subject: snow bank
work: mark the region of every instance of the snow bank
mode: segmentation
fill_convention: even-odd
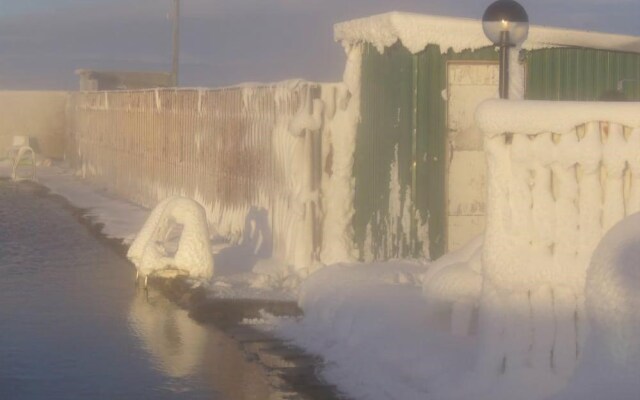
[[[513,291],[505,298],[505,291],[490,292],[483,287],[485,317],[494,318],[493,324],[484,321],[486,330],[478,336],[457,337],[448,333],[449,326],[429,310],[428,301],[419,291],[420,276],[428,277],[425,283],[451,268],[475,261],[482,242],[481,238],[440,262],[429,265],[400,262],[369,264],[344,264],[329,266],[313,274],[302,284],[299,302],[305,313],[302,319],[266,317],[273,332],[324,358],[323,377],[351,398],[367,400],[413,399],[456,400],[480,399],[487,400],[541,400],[560,392],[571,382],[568,390],[553,400],[599,400],[603,399],[630,400],[638,398],[637,372],[640,367],[640,277],[637,262],[640,257],[640,214],[626,219],[603,240],[593,259],[587,280],[587,305],[591,330],[585,345],[575,379],[571,380],[572,368],[567,353],[576,352],[576,342],[568,327],[575,324],[575,310],[566,306],[571,293],[549,286],[527,293]],[[485,345],[492,346],[491,350],[507,356],[494,369],[482,357]],[[553,353],[557,353],[554,369],[550,367]],[[534,300],[532,309],[527,302],[530,296]],[[495,335],[489,342],[484,335]],[[525,352],[532,345],[531,356]],[[533,315],[533,324],[527,319]]]
[[[445,312],[445,316],[450,322],[450,329],[453,334],[462,336],[467,335],[475,329],[473,321],[477,308],[482,288],[481,262],[482,246],[485,238],[481,235],[456,251],[446,254],[436,261],[430,264],[428,269],[423,278],[423,292],[425,297],[429,302],[429,307],[432,312],[443,313],[442,308],[449,309],[451,312]]]
[[[355,264],[328,266],[309,277],[301,287],[300,304],[306,313],[300,322],[290,319],[278,319],[275,329],[277,333],[314,353],[322,355],[325,361],[323,376],[351,398],[373,400],[386,399],[423,400],[430,394],[443,393],[457,381],[462,373],[471,369],[467,359],[473,356],[473,338],[456,338],[444,333],[436,320],[425,312],[425,301],[420,292],[419,277],[424,271],[425,264],[399,262],[363,265]]]
[[[430,312],[428,304],[419,287],[419,279],[428,265],[397,261],[377,264],[349,264],[329,266],[313,274],[302,284],[299,302],[304,311],[303,319],[268,318],[274,332],[311,352],[322,356],[325,362],[321,375],[350,398],[366,400],[416,399],[453,400],[483,399],[490,400],[507,400],[542,399],[560,388],[566,381],[549,373],[539,373],[532,369],[512,373],[505,379],[488,379],[475,370],[479,342],[477,336],[456,336],[449,333],[448,321],[443,321],[438,314]]]
[[[477,19],[456,18],[397,12],[387,13],[336,24],[334,28],[334,37],[336,41],[351,44],[372,43],[381,53],[387,48],[399,41],[412,53],[417,53],[425,49],[428,44],[437,44],[444,54],[450,49],[456,52],[468,49],[476,49],[492,45],[483,33],[481,21]],[[531,25],[528,38],[524,45],[524,49],[534,49],[550,47],[582,47],[640,53],[640,42],[638,37],[554,28]]]
[[[86,181],[82,181],[69,172],[58,166],[48,166],[40,165],[38,171],[38,183],[45,185],[52,193],[66,198],[72,205],[85,211],[87,217],[91,218],[93,222],[102,226],[102,233],[109,238],[122,240],[126,243],[131,243],[150,212],[144,208],[108,195],[104,191],[88,185]],[[0,163],[0,174],[5,175],[11,175],[11,163]]]
[[[638,378],[640,369],[640,263],[640,214],[635,214],[619,223],[602,240],[595,252],[588,273],[586,287],[586,304],[590,330],[585,342],[584,351],[574,377],[567,390],[554,399],[597,399],[628,400],[637,399],[640,393],[640,382]]]
[[[572,293],[559,287],[545,286],[531,292],[483,290],[484,330],[477,336],[456,336],[449,333],[449,322],[429,307],[430,299],[421,295],[419,287],[420,276],[424,276],[425,290],[439,275],[462,266],[474,270],[483,238],[431,265],[401,262],[337,265],[330,266],[313,274],[302,284],[299,302],[305,313],[302,319],[268,318],[276,334],[324,358],[323,377],[351,398],[372,400],[393,399],[431,399],[542,400],[561,392],[570,381],[570,389],[554,400],[599,400],[606,398],[621,400],[636,400],[638,391],[637,372],[640,367],[640,280],[636,261],[640,256],[640,215],[635,215],[624,221],[603,240],[593,259],[587,280],[587,305],[592,328],[585,345],[581,347],[582,361],[573,380],[570,353],[577,351],[576,338],[568,327],[575,324],[575,309],[567,306]],[[497,364],[488,363],[481,357],[487,350],[501,355]]]

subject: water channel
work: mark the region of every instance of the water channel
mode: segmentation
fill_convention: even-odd
[[[211,326],[199,326],[186,313],[152,290],[147,294],[133,286],[134,269],[126,260],[77,221],[70,207],[61,200],[45,194],[43,188],[34,184],[0,180],[0,399],[225,399],[267,399],[270,391],[258,366],[246,362],[236,343]]]

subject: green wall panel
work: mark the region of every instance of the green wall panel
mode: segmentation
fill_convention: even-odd
[[[630,80],[623,85],[625,97],[629,100],[640,101],[640,54],[581,48],[551,48],[531,51],[526,54],[527,62],[527,91],[526,98],[534,100],[589,101],[597,100],[605,92],[615,90],[619,81],[625,79]]]
[[[400,187],[400,202],[404,205],[406,190],[411,184],[411,161],[412,145],[414,82],[414,62],[411,54],[401,46],[395,46],[380,54],[371,46],[367,46],[364,51],[363,58],[361,104],[361,113],[363,117],[358,131],[354,164],[355,186],[355,208],[354,227],[357,245],[361,258],[387,259],[393,257],[411,257],[410,244],[411,238],[402,236],[403,228],[390,212],[391,181],[392,165],[398,160],[395,178]]]

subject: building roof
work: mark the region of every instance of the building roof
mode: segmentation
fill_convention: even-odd
[[[428,44],[439,44],[443,53],[451,49],[456,52],[490,46],[491,44],[484,34],[480,19],[457,18],[398,12],[392,12],[335,24],[334,29],[335,40],[346,44],[363,43],[372,43],[380,52],[399,41],[413,54],[425,49]],[[535,49],[551,47],[578,47],[640,53],[640,37],[632,36],[531,25],[528,38],[522,47],[526,49]]]
[[[153,71],[111,71],[101,70],[79,69],[74,72],[75,74],[85,78],[98,80],[102,82],[107,83],[115,88],[121,86],[128,89],[138,89],[154,87],[170,87],[172,82],[170,73]]]

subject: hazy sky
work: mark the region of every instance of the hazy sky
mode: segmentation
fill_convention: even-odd
[[[344,60],[341,46],[333,42],[332,25],[337,22],[394,10],[479,18],[491,0],[182,0],[182,32],[181,83],[185,86],[220,86],[246,81],[274,81],[296,77],[322,81],[335,81],[341,78]],[[73,71],[78,68],[142,70],[169,70],[171,58],[171,0],[0,0],[0,89],[17,88],[75,89],[77,85]],[[522,0],[532,23],[636,35],[640,36],[640,0]]]

